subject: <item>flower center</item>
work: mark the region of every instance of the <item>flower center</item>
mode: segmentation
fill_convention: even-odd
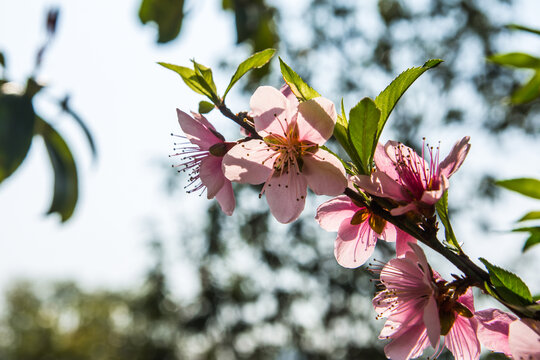
[[[386,224],[386,220],[376,215],[371,212],[365,207],[361,207],[352,217],[350,223],[352,225],[359,225],[367,221],[370,227],[373,231],[379,235],[382,233]]]
[[[420,200],[424,191],[439,190],[441,183],[440,179],[439,156],[439,146],[435,149],[427,144],[425,144],[425,137],[424,139],[421,158],[414,151],[400,143],[395,149],[395,155],[396,159],[395,168],[399,176],[398,182],[407,190],[414,199]],[[425,158],[429,154],[429,161]],[[423,150],[428,149],[428,154]]]
[[[268,146],[275,153],[271,156],[276,157],[274,161],[274,174],[280,175],[284,172],[288,172],[292,168],[296,169],[297,174],[301,172],[303,167],[303,162],[302,158],[307,155],[313,155],[318,149],[318,145],[306,140],[299,140],[298,128],[296,123],[292,124],[289,124],[282,135],[271,133],[263,139]]]

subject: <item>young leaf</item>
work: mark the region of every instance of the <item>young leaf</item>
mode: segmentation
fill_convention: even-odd
[[[390,114],[398,101],[407,89],[411,86],[414,81],[426,71],[439,65],[444,60],[436,59],[430,59],[423,66],[419,67],[411,68],[401,73],[398,77],[393,80],[391,84],[380,93],[375,100],[375,103],[381,112],[381,116],[379,122],[376,140],[377,142]]]
[[[540,199],[540,180],[532,178],[517,178],[516,179],[502,180],[496,181],[497,185],[505,188],[519,193],[523,195],[537,199]]]
[[[540,242],[540,227],[526,227],[522,228],[517,228],[511,231],[516,232],[528,232],[531,234],[530,235],[523,247],[522,251],[524,252],[533,246],[539,244]]]
[[[375,138],[377,133],[379,120],[381,113],[375,104],[372,99],[366,97],[359,102],[356,106],[351,109],[349,115],[348,138],[355,149],[361,164],[358,165],[364,174],[370,174],[373,156],[376,146]]]
[[[205,101],[200,101],[199,104],[198,108],[198,112],[201,114],[205,114],[210,112],[211,111],[215,108],[215,105],[209,102]]]
[[[213,78],[212,70],[209,68],[192,60],[194,67],[195,72],[199,75],[202,76],[212,91],[213,93],[217,94],[217,89],[215,84]]]
[[[534,100],[540,96],[540,70],[537,70],[533,76],[526,84],[519,88],[512,94],[510,99],[513,104],[523,104]]]
[[[511,66],[519,68],[529,68],[531,69],[540,68],[540,58],[535,57],[525,53],[513,52],[515,53],[497,54],[488,57],[488,60],[500,65]]]
[[[283,77],[286,83],[288,84],[292,91],[299,100],[300,101],[306,101],[320,96],[320,94],[313,89],[295,72],[279,57],[281,72]]]
[[[54,172],[54,192],[52,202],[48,214],[56,212],[60,214],[63,223],[72,216],[78,199],[78,181],[76,165],[71,152],[65,141],[49,124],[39,117],[36,117],[36,132],[41,135],[45,143],[47,150]]]
[[[158,64],[177,73],[177,74],[181,76],[186,85],[192,89],[192,90],[209,98],[212,102],[216,103],[220,102],[219,98],[212,89],[211,87],[202,76],[196,73],[195,70],[185,67],[166,63],[160,62]]]
[[[447,242],[462,254],[462,250],[458,242],[454,233],[449,219],[448,210],[448,191],[445,191],[443,195],[440,200],[436,204],[436,210],[439,216],[440,221],[444,225],[445,229],[445,237]]]
[[[248,58],[239,65],[236,71],[232,77],[223,97],[224,100],[226,96],[235,83],[241,78],[249,71],[256,68],[260,68],[269,62],[274,55],[276,51],[275,49],[265,49],[265,50],[255,53]]]
[[[512,304],[519,305],[527,305],[533,302],[531,293],[526,284],[516,275],[508,271],[497,266],[493,265],[483,258],[478,259],[485,265],[489,273],[491,282],[502,299]]]
[[[536,220],[540,219],[540,211],[531,211],[518,220],[518,222],[521,222],[531,220]]]
[[[0,95],[0,183],[14,172],[23,161],[31,145],[34,129],[35,115],[32,103],[29,97],[16,95]]]

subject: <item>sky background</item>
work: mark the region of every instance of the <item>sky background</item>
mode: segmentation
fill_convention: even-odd
[[[188,66],[190,58],[213,68],[218,89],[224,89],[231,74],[217,69],[219,59],[233,48],[235,42],[234,17],[220,10],[220,0],[188,1],[186,18],[179,39],[167,45],[156,45],[154,28],[141,26],[137,16],[139,1],[128,0],[83,2],[66,0],[53,3],[61,9],[56,37],[46,55],[39,78],[50,86],[40,96],[36,106],[67,140],[77,161],[80,185],[80,197],[74,216],[63,225],[57,216],[46,216],[53,184],[53,175],[42,141],[35,141],[23,165],[0,186],[0,292],[16,279],[26,278],[38,280],[74,279],[85,287],[127,289],[140,284],[152,259],[147,243],[156,232],[166,241],[166,266],[171,278],[171,288],[180,296],[190,294],[189,269],[182,264],[183,255],[177,244],[178,234],[190,235],[186,224],[203,224],[206,200],[195,195],[168,196],[164,190],[166,183],[166,167],[172,163],[167,156],[172,152],[171,132],[180,133],[174,109],[195,110],[200,97],[189,90],[178,76],[155,63],[161,61]],[[540,292],[538,281],[540,246],[526,253],[524,262],[515,262],[526,236],[506,232],[521,215],[539,205],[518,195],[504,193],[497,205],[466,199],[459,190],[472,185],[467,176],[479,176],[485,169],[504,178],[525,176],[540,177],[539,140],[509,133],[502,139],[493,139],[482,134],[481,130],[454,127],[445,130],[442,137],[439,129],[427,129],[425,136],[435,141],[443,137],[442,154],[446,154],[456,140],[465,135],[472,135],[472,150],[462,169],[452,179],[451,197],[463,201],[459,206],[466,210],[456,217],[454,227],[459,239],[466,240],[465,248],[472,258],[483,256],[498,264],[517,270],[536,293]],[[7,56],[8,78],[22,84],[33,68],[35,52],[44,40],[44,18],[51,2],[39,0],[0,0],[0,48]],[[71,94],[71,105],[84,119],[94,135],[98,150],[98,159],[93,163],[85,138],[76,124],[48,101],[62,97],[67,93]],[[504,15],[513,21],[537,27],[538,2],[522,1],[518,12]],[[233,89],[227,99],[234,112],[248,109],[248,99],[240,95],[239,89]],[[508,50],[538,51],[540,47],[530,48],[527,37],[507,38]],[[490,232],[482,232],[474,225],[483,215],[495,219],[498,228]],[[419,105],[429,101],[425,80],[421,78],[415,86]],[[224,119],[216,117],[216,127],[232,138],[236,130]],[[321,241],[333,241],[335,235],[321,230]],[[298,2],[288,16],[301,13],[302,2]],[[247,56],[246,49],[238,48],[238,61]],[[388,139],[392,132],[387,132],[382,138]],[[178,181],[184,183],[186,178],[178,177]]]

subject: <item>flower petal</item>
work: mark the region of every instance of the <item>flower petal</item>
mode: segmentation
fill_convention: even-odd
[[[333,155],[323,149],[319,149],[314,155],[302,157],[303,163],[302,175],[306,178],[308,186],[310,187],[312,191],[319,195],[324,195],[335,196],[343,193],[347,185],[347,182],[345,170],[340,160]]]
[[[343,221],[350,219],[359,208],[351,201],[349,197],[343,195],[332,199],[320,205],[317,210],[316,220],[323,229],[327,231],[337,231]]]
[[[540,360],[540,321],[536,321],[531,319],[520,319],[522,320],[517,320],[510,324],[509,329],[509,345],[511,353],[514,359],[523,359]]]
[[[445,175],[441,175],[439,189],[436,190],[424,191],[420,200],[421,202],[426,204],[433,205],[439,201],[443,195],[445,191],[449,188],[449,182],[446,176]]]
[[[407,331],[402,333],[398,338],[392,340],[384,349],[386,355],[389,359],[396,360],[407,360],[421,356],[425,348],[429,346],[429,342],[425,326],[422,324],[418,324],[410,327]]]
[[[483,346],[492,351],[501,352],[508,356],[511,356],[508,337],[509,335],[509,325],[518,318],[512,315],[493,308],[488,309],[476,312],[475,316],[478,321],[478,326],[477,335],[482,345]]]
[[[359,225],[352,225],[348,222],[343,222],[338,231],[338,236],[335,241],[334,250],[334,254],[337,261],[341,266],[348,268],[355,268],[362,265],[372,254],[374,250],[377,238],[376,234],[371,229],[367,221]]]
[[[409,243],[415,243],[416,245],[416,240],[414,237],[400,229],[396,227],[395,226],[396,232],[396,253],[397,257],[401,257],[405,255],[405,253],[411,249],[409,245]],[[389,226],[388,224],[387,227]]]
[[[199,174],[201,181],[207,188],[207,198],[212,199],[219,191],[222,187],[226,179],[223,173],[222,168],[222,157],[218,157],[210,155],[201,160]]]
[[[457,316],[454,324],[445,338],[445,346],[453,353],[455,360],[475,360],[479,359],[480,353],[480,345],[476,333],[477,326],[475,318],[469,319],[462,316]]]
[[[303,102],[298,105],[298,113],[296,121],[298,127],[299,137],[300,140],[307,140],[316,144],[321,145],[323,144],[332,136],[334,127],[336,122],[337,116],[334,104],[328,99],[322,97],[318,97],[313,99]]]
[[[250,100],[251,114],[254,118],[254,122],[256,130],[263,137],[271,133],[283,135],[286,131],[289,123],[293,120],[292,117],[295,114],[296,108],[291,109],[287,98],[278,90],[270,86],[261,86],[255,91]]]
[[[305,205],[305,198],[307,194],[307,184],[304,177],[293,172],[279,176],[273,176],[267,183],[265,194],[272,214],[280,223],[289,223],[297,219],[303,210]]]
[[[223,172],[226,178],[232,181],[243,183],[258,184],[265,182],[269,177],[272,172],[272,168],[274,160],[270,157],[275,154],[262,140],[251,140],[250,141],[239,143],[229,150],[223,158],[222,164]]]
[[[409,198],[404,194],[401,186],[385,173],[381,171],[376,171],[370,175],[372,176],[364,175],[360,175],[356,177],[358,186],[373,195],[389,198],[393,199],[397,201],[405,201]]]
[[[299,102],[297,98],[292,91],[288,84],[284,84],[280,89],[280,91],[287,99],[290,107],[298,108]]]
[[[424,309],[423,314],[423,321],[426,327],[428,336],[430,343],[433,348],[437,348],[440,340],[441,327],[440,323],[439,314],[436,301],[434,297],[429,297],[428,301]]]
[[[449,154],[440,164],[440,172],[448,178],[459,169],[465,159],[467,155],[471,145],[469,143],[470,137],[466,136],[456,143]]]
[[[225,180],[225,182],[221,188],[221,190],[217,193],[215,197],[219,204],[222,210],[226,215],[231,216],[235,208],[235,199],[233,190],[231,182],[229,180]]]
[[[224,141],[217,137],[213,132],[209,130],[209,127],[215,131],[212,125],[201,115],[196,119],[193,118],[186,113],[178,109],[177,110],[178,121],[182,130],[190,142],[197,145],[202,149],[207,150],[213,145]]]
[[[377,143],[377,146],[374,155],[374,160],[377,170],[386,173],[390,177],[394,179],[400,178],[396,170],[396,165],[394,161],[390,158],[386,152],[385,147],[381,143]]]

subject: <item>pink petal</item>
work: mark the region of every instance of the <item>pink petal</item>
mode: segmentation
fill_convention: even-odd
[[[477,327],[475,318],[469,319],[458,315],[450,331],[445,338],[445,346],[453,353],[455,360],[475,360],[479,359],[480,353],[480,343],[477,338],[476,331]]]
[[[342,222],[350,219],[359,208],[351,201],[349,197],[342,195],[328,201],[320,205],[317,210],[316,220],[323,229],[327,231],[337,231]]]
[[[433,205],[439,201],[443,195],[445,190],[446,191],[449,187],[449,183],[447,178],[443,175],[441,175],[441,183],[439,187],[439,189],[435,190],[428,191],[424,191],[420,200],[421,202],[426,204]]]
[[[355,268],[362,265],[372,254],[374,250],[377,238],[375,233],[372,231],[367,222],[365,222],[359,225],[352,225],[347,222],[343,222],[338,231],[338,236],[335,242],[334,251],[335,258],[340,265],[347,268]]]
[[[402,333],[398,338],[392,340],[392,342],[385,346],[384,350],[387,357],[393,360],[407,360],[421,356],[425,348],[429,346],[429,342],[425,326],[422,323],[409,328],[406,332]]]
[[[429,297],[423,313],[423,321],[426,327],[428,336],[430,343],[433,348],[437,348],[440,340],[441,327],[440,323],[439,314],[436,301],[434,297]]]
[[[531,319],[520,319],[522,320],[517,320],[510,324],[509,329],[509,345],[512,356],[516,359],[539,360],[540,358],[540,321],[536,321]]]
[[[470,137],[466,136],[456,143],[447,157],[441,162],[439,167],[442,174],[448,178],[459,169],[465,159],[467,155],[471,145],[469,143]]]
[[[225,182],[221,188],[221,190],[217,193],[215,197],[219,204],[222,210],[226,215],[231,216],[235,208],[235,199],[233,190],[231,182],[229,180],[225,180]]]
[[[272,169],[274,160],[268,157],[275,153],[261,140],[250,140],[250,141],[239,143],[229,150],[223,158],[222,166],[225,177],[229,180],[242,183],[257,184],[265,182],[269,177],[273,170]]]
[[[324,195],[335,196],[343,193],[347,185],[347,182],[345,170],[341,162],[333,155],[323,149],[319,149],[316,153],[311,156],[305,156],[302,158],[303,164],[302,174],[305,178],[310,189],[318,195]]]
[[[392,224],[388,222],[387,222],[384,229],[383,230],[382,234],[380,234],[380,238],[388,242],[394,242],[396,241],[397,233],[397,228]]]
[[[357,176],[357,185],[369,193],[377,196],[389,198],[399,201],[405,201],[409,198],[403,193],[401,185],[397,183],[385,173],[381,171],[376,171],[370,175],[372,176],[362,175]]]
[[[263,137],[271,133],[283,135],[286,132],[288,125],[291,121],[296,109],[291,109],[287,98],[278,90],[270,86],[261,86],[255,91],[250,100],[251,114],[254,118],[255,127],[257,132]]]
[[[199,174],[201,181],[207,188],[207,198],[212,199],[219,191],[222,187],[226,179],[223,173],[222,168],[222,157],[217,157],[210,155],[201,160]]]
[[[474,313],[474,299],[473,295],[472,290],[471,288],[468,288],[466,292],[458,298],[458,302],[459,302],[464,305],[473,313]]]
[[[307,186],[306,181],[303,176],[299,176],[292,172],[280,176],[273,176],[267,184],[265,192],[270,211],[277,220],[282,223],[289,223],[297,219],[303,210],[305,205],[305,198],[307,194]]]
[[[394,227],[396,230],[396,254],[399,258],[400,257],[404,256],[406,252],[411,250],[410,246],[409,248],[409,243],[416,243],[416,239],[407,233],[400,229],[396,227]],[[387,225],[388,228],[391,225]]]
[[[501,352],[508,356],[511,356],[508,337],[510,323],[516,320],[516,317],[510,314],[501,311],[497,309],[492,308],[476,312],[475,316],[478,321],[478,326],[477,335],[482,345],[488,349],[497,352]]]
[[[280,92],[287,98],[290,107],[298,108],[299,102],[297,98],[294,94],[289,86],[290,85],[285,84],[280,88]]]
[[[332,135],[337,116],[334,104],[328,99],[322,97],[319,97],[303,102],[298,105],[298,113],[296,121],[298,127],[299,137],[300,140],[307,140],[319,145],[324,144]]]
[[[386,173],[390,177],[398,180],[399,176],[396,170],[396,165],[394,161],[390,158],[386,152],[385,147],[381,143],[377,143],[376,150],[374,154],[374,160],[377,170]]]
[[[186,113],[178,109],[177,110],[178,122],[183,131],[190,142],[197,145],[202,149],[207,150],[213,145],[223,141],[220,139],[210,131],[208,126],[209,124],[213,130],[213,127],[201,114],[198,120],[193,118]]]

